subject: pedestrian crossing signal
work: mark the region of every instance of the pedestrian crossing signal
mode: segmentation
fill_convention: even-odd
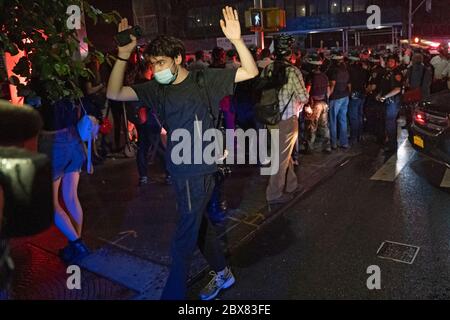
[[[252,22],[252,26],[256,27],[257,28],[262,27],[262,11],[258,10],[252,10],[251,12]]]
[[[277,8],[267,8],[261,9],[255,8],[251,8],[245,12],[246,19],[245,20],[245,26],[254,32],[269,31],[278,31],[281,29],[286,27],[285,11],[281,9]]]
[[[252,31],[257,32],[262,31],[264,27],[264,13],[263,9],[257,9],[253,8],[247,11],[246,12],[246,27],[251,29]]]

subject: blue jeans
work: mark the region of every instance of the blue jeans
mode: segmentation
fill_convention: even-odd
[[[211,197],[215,184],[214,175],[206,175],[183,178],[175,177],[174,184],[176,192],[178,212],[180,216],[177,225],[172,245],[171,256],[172,254],[172,262],[168,279],[161,298],[163,300],[182,300],[186,299],[187,284],[189,269],[193,255],[197,245],[213,271],[218,272],[226,268],[226,263],[224,253],[219,241],[216,230],[209,220],[206,211],[207,205]]]
[[[336,148],[337,144],[338,132],[338,126],[339,128],[339,140],[340,146],[344,146],[348,145],[347,119],[348,106],[349,102],[349,97],[345,97],[340,99],[334,100],[330,100],[330,104],[329,117],[331,145]]]
[[[400,107],[400,98],[396,97],[388,100],[385,103],[385,128],[388,140],[387,147],[391,149],[397,149],[398,145],[397,139],[398,137],[398,133],[397,118],[399,113]]]
[[[362,135],[363,131],[363,121],[364,117],[363,110],[365,98],[351,98],[349,102],[349,111],[348,109],[350,123],[351,135],[351,143],[355,143],[359,141]]]

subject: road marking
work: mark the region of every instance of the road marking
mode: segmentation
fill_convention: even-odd
[[[444,175],[443,179],[440,186],[444,188],[450,188],[450,169],[446,169],[446,171]]]
[[[134,250],[119,244],[119,242],[130,236],[133,236],[133,238],[137,238],[138,236],[136,231],[132,230],[128,230],[128,231],[121,232],[118,234],[120,237],[114,241],[105,239],[100,237],[98,237],[98,239],[109,244],[117,247],[124,250],[131,252]]]
[[[401,145],[397,151],[397,154],[393,155],[369,180],[384,181],[393,182],[408,163],[411,159],[415,152],[415,151],[408,141],[409,140],[405,140]]]

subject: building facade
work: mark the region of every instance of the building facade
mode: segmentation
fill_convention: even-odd
[[[402,34],[404,19],[404,10],[400,3],[394,5],[392,1],[350,0],[254,0],[234,1],[212,0],[196,0],[192,1],[169,1],[173,15],[167,18],[171,21],[165,29],[170,33],[175,34],[187,41],[188,50],[199,47],[203,49],[209,48],[216,43],[216,39],[223,36],[219,24],[221,16],[221,9],[226,5],[231,5],[237,9],[242,21],[245,16],[245,11],[261,3],[264,8],[277,7],[286,10],[287,27],[280,32],[295,34],[301,47],[339,47],[346,48],[351,46],[369,44],[376,42],[397,43]],[[382,8],[381,15],[381,25],[377,30],[369,31],[367,27],[367,20],[370,15],[366,13],[367,7],[374,4],[378,5]],[[270,43],[270,39],[274,34],[266,33],[266,43]],[[243,34],[252,35],[251,31],[243,27]],[[133,0],[137,2],[144,0]]]
[[[286,10],[287,26],[280,32],[293,34],[302,48],[339,47],[345,49],[356,46],[382,44],[397,44],[400,38],[407,38],[408,6],[409,0],[260,0],[150,0],[111,0],[107,2],[100,0],[90,0],[94,5],[106,10],[114,8],[129,19],[134,24],[139,24],[144,31],[144,42],[161,33],[177,36],[185,41],[188,53],[200,49],[209,50],[219,43],[217,39],[223,37],[219,24],[222,14],[222,8],[226,5],[231,5],[237,9],[242,22],[245,16],[245,11],[261,3],[264,8],[276,7]],[[432,13],[427,13],[424,5],[414,16],[414,36],[433,37],[437,35],[444,36],[450,34],[450,11],[443,1],[433,0]],[[368,30],[367,21],[371,14],[366,13],[367,8],[372,5],[380,6],[381,19],[380,24],[375,30]],[[97,42],[107,45],[106,35],[113,35],[114,31],[109,27],[107,31],[100,29],[99,33],[88,33]],[[243,26],[242,33],[250,37],[255,34]],[[266,44],[270,43],[273,33],[266,33]],[[422,1],[414,0],[412,4],[416,6]]]

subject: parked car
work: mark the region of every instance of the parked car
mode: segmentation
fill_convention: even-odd
[[[413,113],[413,122],[409,134],[409,140],[413,147],[421,153],[435,161],[441,163],[450,168],[450,90],[446,90],[432,95],[430,99],[416,107]]]

